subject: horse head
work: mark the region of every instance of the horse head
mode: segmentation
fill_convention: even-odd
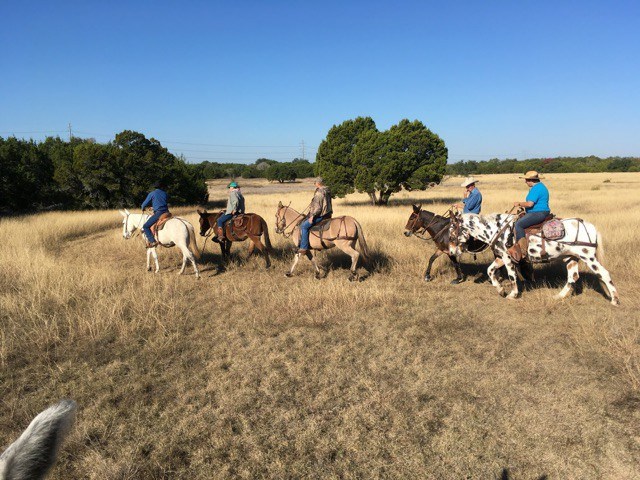
[[[123,230],[122,234],[124,239],[131,239],[132,235],[136,228],[135,222],[131,221],[130,216],[131,216],[130,212],[126,209],[119,211],[123,218],[122,222]]]
[[[275,217],[276,217],[275,226],[275,232],[279,234],[283,233],[286,227],[286,219],[283,211],[285,208],[281,201],[279,201]]]
[[[413,233],[424,227],[424,223],[422,219],[420,214],[422,210],[421,204],[419,205],[412,205],[413,211],[410,216],[406,225],[404,235],[409,238]]]

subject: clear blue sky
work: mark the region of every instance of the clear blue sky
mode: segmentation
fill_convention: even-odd
[[[191,161],[254,161],[258,156],[286,160],[302,156],[301,141],[305,141],[306,157],[314,160],[317,147],[331,126],[357,116],[371,116],[382,130],[404,118],[419,119],[445,140],[451,160],[568,155],[640,155],[640,2],[634,1],[345,1],[127,1],[3,2],[0,35],[0,135],[40,139],[57,132],[64,137],[69,121],[77,136],[91,136],[104,143],[126,128],[157,138],[174,153],[182,153]]]

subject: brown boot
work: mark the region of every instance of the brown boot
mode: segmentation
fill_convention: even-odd
[[[157,241],[149,242],[147,239],[146,242],[146,248],[153,248],[157,246],[158,244],[158,242]]]
[[[524,238],[519,239],[518,242],[508,249],[508,252],[513,261],[519,263],[522,259],[526,257],[527,254],[528,242],[525,236]]]
[[[213,240],[219,243],[220,243],[224,242],[225,238],[224,231],[224,227],[216,227],[216,235]]]

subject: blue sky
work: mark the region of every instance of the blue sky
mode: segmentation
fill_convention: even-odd
[[[382,130],[404,118],[419,119],[446,141],[451,160],[576,155],[640,155],[640,1],[458,1],[454,2],[302,1],[100,2],[86,0],[75,2],[3,2],[0,35],[0,135],[42,139],[49,133],[64,136],[69,122],[77,135],[107,141],[126,128],[158,139],[174,153],[183,153],[189,161],[237,161],[250,163],[260,156],[286,161],[302,155],[302,140],[307,158],[314,159],[317,147],[333,124],[358,116],[371,116]]]

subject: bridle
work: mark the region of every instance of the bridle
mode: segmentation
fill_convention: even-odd
[[[131,214],[128,213],[125,217],[124,226],[124,231],[130,236],[126,237],[125,238],[124,236],[125,240],[133,238],[139,235],[140,233],[140,226],[141,226],[144,214],[140,216],[140,220],[137,226],[134,226],[134,231],[130,235],[128,228],[128,221]]]
[[[276,218],[276,227],[275,231],[277,234],[281,234],[286,238],[290,238],[298,224],[296,221],[299,217],[305,217],[304,211],[296,216],[290,224],[286,225],[286,212],[289,208],[290,204],[285,206],[279,207],[278,211],[275,216]],[[282,222],[279,222],[279,213],[281,209],[285,209],[282,215]],[[291,231],[287,233],[286,230],[290,225],[294,225]],[[280,227],[280,223],[284,224]]]
[[[435,224],[439,217],[444,219],[448,218],[450,214],[450,210],[448,210],[442,215],[438,215],[434,214],[431,220],[423,227],[419,227],[415,232],[414,229],[418,221],[420,220],[420,214],[422,211],[421,207],[418,212],[414,212],[416,217],[408,230],[412,233],[411,234],[424,241],[434,240],[438,236],[450,226],[446,225],[435,234],[428,237],[423,236],[427,232],[428,228]]]

